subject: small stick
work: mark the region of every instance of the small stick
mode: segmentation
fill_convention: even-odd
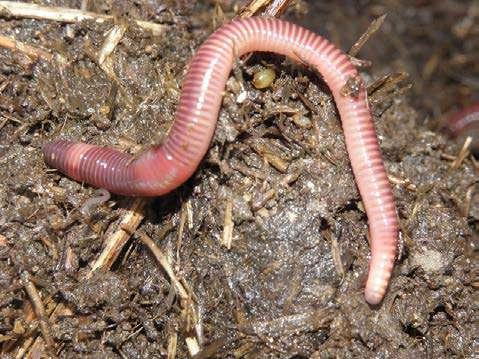
[[[4,235],[0,234],[0,247],[6,247],[7,245],[7,239]]]
[[[31,301],[36,315],[39,321],[40,325],[40,329],[43,337],[48,348],[54,348],[54,343],[49,330],[48,320],[46,314],[43,303],[37,290],[34,284],[30,279],[30,275],[27,271],[21,272],[21,281]]]
[[[115,232],[105,240],[105,246],[102,252],[98,258],[93,264],[91,269],[86,278],[90,278],[94,271],[100,269],[109,269],[114,262],[131,235],[133,233],[144,218],[144,208],[148,200],[142,198],[138,198],[133,203],[131,207],[120,222],[118,230]]]
[[[147,246],[167,274],[176,291],[181,299],[189,301],[190,297],[185,289],[176,276],[170,264],[168,259],[161,250],[151,238],[145,233],[141,231],[137,231],[136,233],[143,244]]]
[[[271,16],[278,17],[282,15],[286,10],[289,6],[291,2],[291,0],[272,0],[270,4],[267,7],[262,13],[261,15],[264,16]]]
[[[68,8],[45,6],[21,2],[7,1],[0,1],[0,16],[7,16],[29,18],[44,20],[50,20],[69,23],[79,22],[85,20],[92,20],[101,23],[115,18],[110,15],[104,15],[91,12]],[[146,21],[135,20],[136,24],[146,30],[150,30],[155,35],[161,35],[167,28],[167,26]]]
[[[286,11],[292,0],[251,0],[239,13],[239,17],[248,17],[256,15],[259,11],[261,16],[272,17],[278,17]],[[262,8],[264,10],[260,12]]]
[[[120,25],[114,25],[108,32],[105,40],[98,54],[98,62],[100,67],[107,58],[114,50],[123,37],[127,27],[124,23]]]
[[[338,274],[341,278],[341,280],[343,280],[346,274],[346,273],[343,262],[341,256],[341,249],[335,235],[329,232],[328,232],[327,236],[330,237],[331,243],[331,251],[333,262],[333,263]]]
[[[467,189],[466,194],[465,202],[463,210],[463,215],[464,217],[468,217],[471,205],[472,199],[475,189],[476,182]]]
[[[226,202],[224,218],[223,233],[222,237],[221,244],[225,246],[228,250],[231,249],[233,233],[234,226],[234,222],[232,220],[232,213],[233,205],[232,201],[229,197]]]
[[[143,244],[147,246],[167,274],[172,284],[182,301],[181,305],[185,313],[191,313],[195,318],[196,313],[192,304],[193,302],[187,291],[177,278],[167,258],[151,238],[145,233],[141,231],[137,231],[136,233]],[[197,339],[193,337],[187,337],[185,340],[191,356],[194,356],[200,349]],[[170,354],[170,344],[176,346],[176,337],[174,343],[170,342],[168,346],[168,351]]]
[[[171,333],[168,339],[167,352],[167,359],[174,359],[176,358],[177,346],[177,340],[178,336],[177,332],[172,332],[174,333]]]
[[[189,218],[187,205],[188,201],[184,203],[181,209],[180,216],[180,222],[178,227],[177,238],[176,259],[179,264],[180,261],[180,251],[182,244],[185,225],[188,219]]]
[[[456,169],[461,165],[465,158],[469,155],[470,151],[470,146],[472,142],[472,137],[468,136],[465,141],[459,153],[454,160],[450,165],[451,169]]]
[[[51,61],[53,57],[50,53],[44,50],[18,41],[13,38],[5,36],[0,35],[0,47],[2,47],[23,53],[33,60],[41,59]]]
[[[239,16],[242,17],[248,17],[252,16],[268,3],[271,0],[251,0],[249,4],[247,5],[240,11]]]
[[[399,178],[391,174],[388,174],[388,178],[390,181],[392,183],[396,185],[400,185],[411,191],[415,191],[417,190],[417,186],[411,182],[408,178],[404,179]]]
[[[355,57],[364,45],[374,33],[378,31],[382,25],[386,18],[387,14],[385,14],[372,21],[368,28],[365,31],[351,48],[348,53],[350,56]]]
[[[200,352],[200,348],[196,339],[191,337],[187,337],[185,340],[186,344],[188,348],[189,354],[190,352],[191,357],[193,357]]]

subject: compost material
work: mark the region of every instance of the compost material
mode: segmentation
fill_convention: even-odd
[[[0,48],[0,353],[7,357],[33,356],[130,358],[139,357],[295,358],[378,357],[390,358],[473,357],[478,277],[472,265],[478,244],[479,195],[477,185],[477,163],[462,142],[455,142],[436,131],[443,115],[475,100],[479,59],[470,50],[478,45],[478,22],[468,25],[473,1],[456,4],[451,17],[450,2],[416,1],[405,4],[378,5],[373,3],[297,1],[282,17],[307,26],[348,51],[375,18],[388,14],[378,32],[354,56],[364,77],[384,159],[397,202],[401,233],[400,252],[386,297],[380,306],[370,307],[362,296],[369,258],[367,219],[354,181],[335,104],[326,85],[315,71],[276,55],[258,54],[239,59],[228,81],[215,135],[208,154],[195,175],[175,192],[150,201],[101,194],[46,167],[41,154],[42,144],[55,138],[108,145],[136,155],[163,139],[172,122],[186,67],[195,50],[216,27],[242,9],[244,1],[57,1],[36,2],[44,5],[80,9],[83,3],[89,12],[115,17],[101,22],[93,19],[70,23],[13,17],[1,13],[0,34],[30,47]],[[275,72],[268,84],[257,89],[254,79],[263,71]],[[165,32],[154,33],[132,19],[164,25]]]

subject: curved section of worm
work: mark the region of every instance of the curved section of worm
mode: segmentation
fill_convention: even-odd
[[[120,194],[132,196],[158,196],[171,191],[189,178],[197,168],[209,147],[215,128],[224,88],[236,57],[254,51],[264,51],[278,53],[312,66],[318,70],[331,90],[342,120],[346,144],[355,178],[369,219],[372,257],[365,292],[366,300],[373,305],[379,303],[385,294],[392,271],[397,248],[398,224],[394,199],[384,166],[364,87],[356,70],[346,55],[325,39],[297,25],[276,19],[248,18],[233,21],[223,26],[213,33],[199,49],[192,60],[183,84],[183,88],[173,125],[163,145],[152,148],[133,161],[131,156],[111,149],[80,143],[61,141],[48,144],[43,149],[46,162],[74,179]]]
[[[479,153],[479,102],[477,102],[447,117],[443,124],[443,131],[453,138],[459,138],[467,136],[473,137],[472,148],[475,153]]]

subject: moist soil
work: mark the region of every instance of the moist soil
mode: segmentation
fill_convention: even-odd
[[[59,138],[108,145],[135,154],[164,138],[173,120],[186,66],[200,43],[242,4],[224,0],[220,10],[214,1],[87,1],[88,11],[116,15],[115,24],[124,24],[126,31],[110,56],[109,67],[100,66],[97,55],[113,22],[86,21],[72,24],[1,16],[0,33],[54,54],[53,59],[33,60],[17,50],[0,49],[0,346],[2,357],[15,357],[21,348],[28,348],[30,357],[83,357],[120,358],[190,356],[193,337],[202,349],[196,358],[443,358],[447,357],[472,358],[477,347],[477,271],[472,266],[478,244],[479,194],[477,190],[477,167],[471,155],[452,165],[462,146],[436,132],[443,115],[477,99],[479,75],[479,22],[469,21],[473,1],[343,1],[333,2],[299,1],[282,16],[326,36],[347,52],[375,17],[389,14],[379,32],[372,36],[357,57],[372,64],[362,69],[388,174],[392,177],[401,230],[400,250],[388,292],[381,306],[371,307],[364,300],[363,291],[369,256],[367,219],[350,168],[338,114],[328,89],[316,72],[273,54],[256,54],[237,62],[227,85],[217,127],[210,151],[192,179],[169,195],[146,202],[144,219],[137,229],[157,242],[192,301],[181,301],[167,275],[135,232],[110,269],[87,274],[102,250],[104,241],[117,227],[134,200],[116,195],[106,202],[91,200],[99,195],[95,189],[72,180],[46,167],[41,154],[42,143]],[[36,338],[42,344],[41,321],[35,315],[21,275],[28,272],[48,314],[61,302],[63,310],[48,321],[47,329],[55,345],[49,348],[27,344]],[[273,68],[277,77],[266,90],[253,87],[253,74],[266,68]],[[168,30],[157,37],[136,25],[131,18],[166,24]],[[36,1],[38,3],[79,9],[81,1]]]

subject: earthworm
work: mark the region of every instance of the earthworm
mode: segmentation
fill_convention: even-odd
[[[386,291],[395,260],[398,234],[398,222],[393,194],[385,169],[367,99],[365,87],[357,71],[347,56],[327,40],[304,28],[278,19],[254,17],[230,21],[218,29],[203,43],[192,60],[185,78],[174,122],[163,144],[152,147],[137,158],[113,149],[88,144],[58,141],[45,145],[43,149],[46,162],[72,178],[107,190],[113,193],[134,196],[159,196],[171,191],[183,183],[194,173],[208,149],[214,132],[225,85],[236,58],[249,52],[260,51],[277,53],[311,66],[320,72],[333,94],[342,122],[346,145],[354,175],[368,216],[371,251],[371,258],[365,290],[365,298],[371,305],[380,303]]]
[[[472,135],[473,139],[473,143],[472,147],[474,152],[479,152],[479,102],[477,102],[447,117],[443,125],[443,129],[450,137],[455,138],[460,137],[466,135]]]

